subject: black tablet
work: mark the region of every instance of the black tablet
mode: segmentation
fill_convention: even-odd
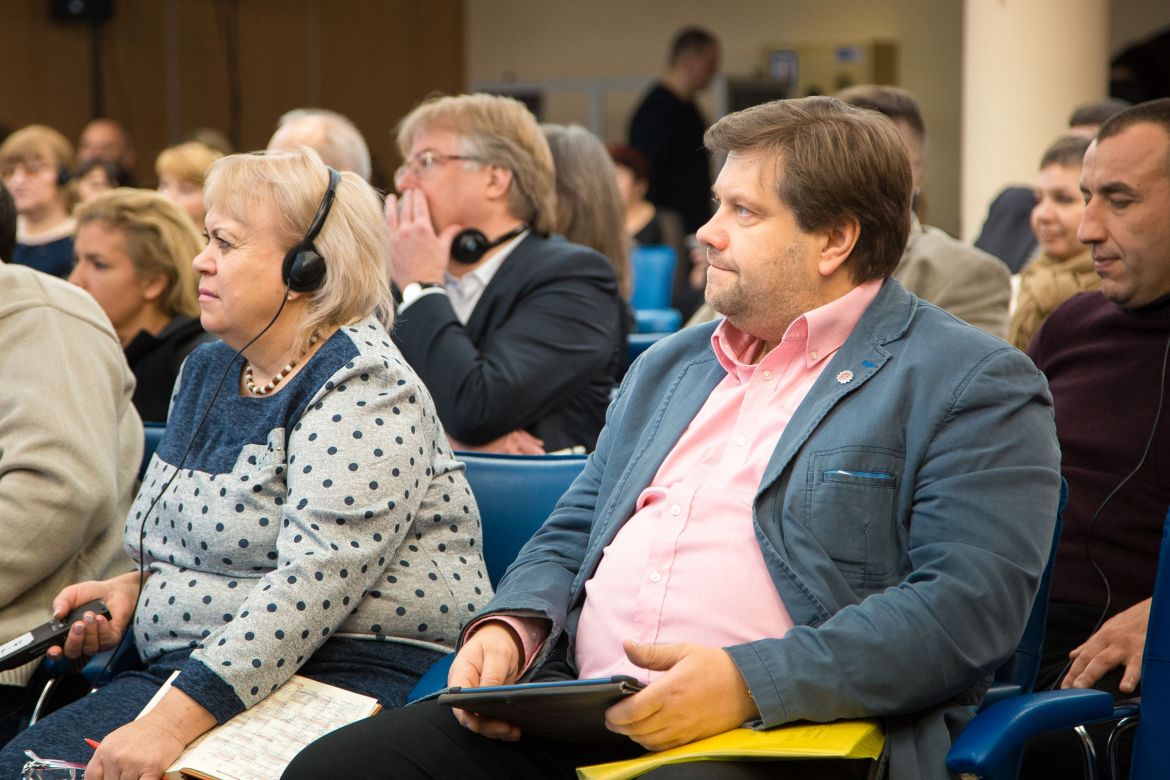
[[[611,739],[617,736],[605,728],[605,711],[613,704],[643,688],[642,683],[632,677],[619,675],[607,678],[545,682],[478,688],[452,688],[438,697],[439,704],[507,721],[519,726],[523,734],[561,740],[588,740]]]

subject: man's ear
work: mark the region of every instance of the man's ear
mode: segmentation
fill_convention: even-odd
[[[512,184],[513,176],[513,172],[509,169],[498,166],[488,165],[489,176],[486,193],[490,199],[501,199],[507,196],[507,194]]]
[[[818,271],[822,277],[829,277],[834,275],[851,255],[860,236],[861,228],[859,223],[855,218],[851,218],[837,226],[827,229],[821,233],[822,239],[820,247],[818,262]]]

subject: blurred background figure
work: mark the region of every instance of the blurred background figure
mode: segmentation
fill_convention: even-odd
[[[619,191],[625,211],[625,229],[636,246],[664,245],[673,248],[676,254],[675,276],[672,294],[672,306],[680,311],[685,320],[702,304],[706,273],[706,261],[701,252],[696,254],[702,262],[693,262],[685,228],[679,214],[671,209],[657,206],[648,200],[650,170],[645,156],[631,145],[611,144],[608,150],[614,165]]]
[[[60,277],[68,276],[72,266],[74,222],[70,215],[76,196],[68,185],[73,163],[73,149],[66,137],[48,126],[30,125],[11,134],[0,147],[0,178],[11,193],[17,212],[17,243],[9,260]]]
[[[280,118],[277,129],[268,144],[268,150],[295,152],[304,146],[314,149],[326,164],[339,170],[355,172],[369,183],[372,171],[370,152],[364,137],[350,120],[337,112],[315,108],[303,108],[289,111]]]
[[[1038,328],[1053,310],[1076,293],[1100,288],[1100,279],[1095,271],[1089,249],[1076,238],[1085,207],[1080,188],[1080,177],[1083,158],[1091,140],[1079,135],[1068,135],[1057,140],[1044,152],[1034,194],[1036,204],[1031,213],[1031,226],[1040,249],[1019,274],[1019,291],[1009,330],[1009,342],[1021,350],[1026,350]]]
[[[10,260],[16,241],[16,230],[17,218],[16,207],[11,195],[5,186],[0,182],[0,261]]]
[[[185,212],[170,200],[153,191],[123,188],[100,195],[77,209],[76,264],[68,280],[90,293],[110,319],[137,383],[132,400],[144,422],[166,422],[173,387],[183,360],[197,345],[213,339],[200,326],[197,286],[191,262],[202,250],[202,236]]]
[[[223,132],[217,129],[209,127],[198,127],[186,133],[180,140],[181,143],[192,142],[197,142],[209,147],[225,155],[235,154],[236,148]]]
[[[158,191],[178,205],[189,215],[198,230],[202,232],[205,216],[203,194],[203,185],[208,170],[215,161],[225,155],[218,150],[199,142],[192,141],[173,146],[163,150],[156,159],[155,168],[159,180]]]
[[[119,187],[127,186],[125,174],[120,167],[106,160],[95,158],[79,164],[74,172],[73,176],[79,203],[86,203],[98,195]]]
[[[87,123],[83,129],[79,139],[77,157],[78,161],[83,162],[93,159],[104,159],[116,165],[124,172],[123,177],[132,186],[134,182],[134,169],[137,159],[129,133],[123,124],[117,120],[106,118],[96,118]]]
[[[629,300],[632,294],[631,241],[625,226],[625,213],[616,175],[605,145],[587,129],[578,125],[541,124],[541,128],[552,152],[556,179],[556,232],[561,233],[568,241],[595,249],[609,260],[614,269],[622,302],[621,337],[619,380],[626,363],[625,341],[634,328],[634,312]]]
[[[719,69],[720,52],[718,41],[711,32],[696,26],[680,30],[672,42],[668,70],[664,77],[651,88],[633,114],[629,128],[629,143],[646,155],[650,168],[648,198],[653,204],[679,212],[688,233],[696,232],[711,216],[711,182],[710,161],[702,141],[707,122],[695,102],[696,94],[708,87]]]
[[[1018,273],[1038,250],[1031,223],[1032,210],[1036,204],[1036,196],[1032,187],[1010,186],[1002,190],[990,204],[987,217],[975,242],[976,247],[995,256],[1005,263],[1013,274]],[[1091,140],[1102,123],[1131,105],[1126,101],[1116,98],[1105,98],[1078,105],[1068,119],[1069,134],[1081,135]]]

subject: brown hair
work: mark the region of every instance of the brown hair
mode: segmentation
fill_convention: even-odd
[[[579,125],[543,124],[542,129],[548,140],[555,163],[557,198],[557,230],[570,241],[590,247],[605,255],[614,268],[622,297],[628,299],[632,292],[632,273],[630,263],[630,239],[625,228],[625,212],[617,186],[616,175],[605,146],[594,134]]]
[[[445,130],[461,137],[465,153],[481,162],[512,171],[512,183],[507,196],[511,215],[530,224],[536,232],[546,234],[555,231],[556,197],[554,165],[548,144],[533,115],[521,102],[507,97],[484,94],[433,97],[425,101],[404,117],[397,128],[397,143],[404,160],[408,155],[415,135],[425,130]]]
[[[1041,170],[1052,165],[1057,165],[1067,168],[1081,168],[1085,152],[1091,143],[1091,139],[1076,135],[1067,135],[1059,138],[1050,145],[1044,152],[1040,165]]]
[[[128,254],[139,278],[161,275],[167,279],[167,288],[159,303],[167,315],[183,314],[194,317],[200,314],[197,293],[197,285],[191,261],[202,250],[203,242],[199,231],[186,213],[169,199],[152,190],[119,188],[101,194],[76,209],[74,214],[79,226],[96,221],[122,231]]]
[[[912,93],[904,89],[886,85],[864,84],[845,88],[834,95],[837,99],[856,107],[876,111],[895,121],[903,121],[913,131],[920,142],[924,142],[926,137],[926,128],[919,103]]]
[[[838,227],[853,219],[859,223],[861,231],[849,262],[853,280],[859,283],[888,276],[899,263],[909,234],[912,188],[909,155],[892,121],[875,112],[854,108],[835,98],[815,97],[771,102],[725,116],[705,133],[705,144],[712,152],[763,153],[773,156],[778,196],[792,211],[800,229],[807,232]]]
[[[1137,124],[1146,123],[1153,124],[1161,128],[1170,137],[1170,98],[1161,98],[1135,105],[1115,115],[1104,122],[1097,133],[1096,139],[1099,145],[1101,141],[1120,134]],[[1166,165],[1170,169],[1170,144],[1167,144]]]

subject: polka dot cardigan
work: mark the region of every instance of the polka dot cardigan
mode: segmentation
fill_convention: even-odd
[[[492,595],[481,555],[480,518],[460,465],[453,459],[428,392],[374,318],[339,329],[279,392],[262,398],[239,396],[233,385],[243,366],[234,365],[200,432],[194,431],[234,350],[219,342],[194,351],[182,369],[165,438],[150,465],[125,527],[126,547],[137,561],[142,527],[141,555],[151,573],[142,592],[134,621],[135,639],[145,661],[175,650],[194,648],[176,684],[222,720],[267,696],[333,635],[452,647],[462,625]],[[170,478],[193,435],[196,439],[178,474],[143,522],[144,513]]]

